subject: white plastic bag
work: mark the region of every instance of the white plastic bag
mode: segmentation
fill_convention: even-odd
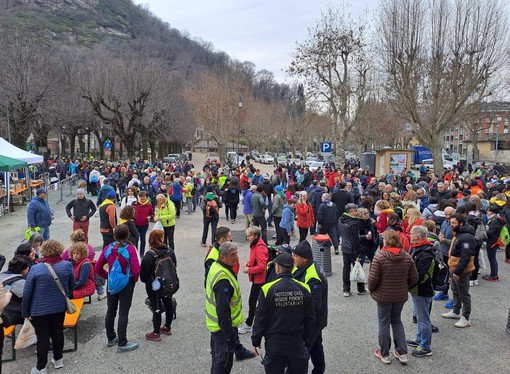
[[[484,270],[488,269],[487,268],[486,261],[486,256],[485,249],[486,248],[481,248],[479,254],[479,267]],[[483,246],[485,247],[485,245]]]
[[[352,282],[361,283],[365,283],[366,281],[366,276],[364,271],[359,261],[356,261],[356,262],[350,274],[350,281]]]
[[[157,221],[155,225],[153,226],[152,231],[157,230],[165,231],[164,230],[164,229],[162,225],[161,221]]]
[[[14,349],[23,349],[28,347],[36,343],[37,343],[37,337],[34,328],[29,319],[25,319],[24,323],[16,340]]]

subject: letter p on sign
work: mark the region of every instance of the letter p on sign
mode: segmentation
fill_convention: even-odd
[[[332,151],[332,142],[321,142],[321,152],[324,153],[331,153]]]

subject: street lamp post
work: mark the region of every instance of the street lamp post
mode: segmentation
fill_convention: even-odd
[[[243,103],[242,102],[242,98],[240,95],[239,99],[238,108],[239,108],[238,113],[238,126],[237,139],[237,143],[236,162],[237,166],[239,166],[239,160],[240,142],[240,123],[241,125],[240,119],[240,115]]]
[[[499,140],[499,132],[500,122],[502,118],[499,115],[496,120],[497,120],[496,138],[495,151],[495,161],[493,162],[497,163],[498,156]]]

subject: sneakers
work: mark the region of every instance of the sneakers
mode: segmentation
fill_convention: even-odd
[[[444,318],[451,319],[456,319],[460,320],[461,319],[461,315],[456,313],[452,310],[447,313],[442,314],[443,319]]]
[[[394,351],[393,353],[394,355],[398,360],[401,364],[406,365],[408,363],[408,359],[406,354],[401,354],[397,351]]]
[[[366,289],[362,291],[358,291],[357,294],[360,295],[369,295],[369,293]]]
[[[334,250],[335,255],[339,255],[339,250],[340,249],[336,248]]]
[[[117,351],[119,353],[135,350],[137,349],[139,345],[135,342],[127,342],[126,344],[122,346],[118,346]]]
[[[44,368],[40,370],[37,369],[37,367],[33,367],[31,370],[31,374],[46,374],[47,372],[45,368]]]
[[[474,281],[470,280],[469,282],[469,286],[472,287],[474,286]]]
[[[351,296],[351,292],[349,291],[344,291],[343,294],[344,297],[350,297]]]
[[[426,349],[420,346],[417,347],[417,348],[412,351],[412,355],[416,357],[421,357],[430,356],[432,355],[432,351],[430,349]]]
[[[478,280],[473,280],[473,286],[479,286],[479,284]]]
[[[160,334],[158,334],[154,332],[150,332],[145,335],[145,339],[149,341],[161,341],[161,339]]]
[[[375,352],[375,356],[385,364],[391,364],[391,361],[389,357],[388,356],[384,357],[382,356],[381,349],[379,348],[377,348]]]
[[[439,293],[433,297],[434,302],[435,301],[439,301],[448,300],[448,295],[446,295],[442,292]]]
[[[63,368],[64,366],[63,362],[63,358],[59,359],[60,360],[56,360],[53,358],[52,357],[51,361],[53,364],[55,369]]]
[[[471,322],[463,316],[462,316],[459,321],[455,323],[455,327],[462,328],[468,327],[471,326]]]
[[[487,281],[494,282],[498,282],[499,280],[499,276],[492,277],[489,275],[485,275],[481,277],[483,278],[481,279],[483,279]]]
[[[98,300],[99,301],[100,301],[106,298],[107,298],[107,294],[108,293],[104,292],[100,294],[99,293],[97,298]]]
[[[172,335],[171,328],[164,326],[163,325],[160,329],[160,333],[163,334],[168,335]]]
[[[206,247],[208,246],[204,243],[201,243],[201,246],[205,248]]]
[[[244,321],[238,328],[238,332],[239,334],[243,334],[248,333],[252,331],[252,327],[247,325]]]
[[[408,346],[413,347],[418,347],[419,345],[419,343],[415,340],[407,340],[406,342]]]
[[[455,305],[454,300],[452,299],[450,300],[444,304],[444,307],[449,309],[453,309]]]
[[[432,325],[432,333],[436,333],[439,332],[439,328],[436,326],[432,324],[431,327]]]
[[[232,219],[231,222],[233,224],[235,224],[236,220],[234,219]]]
[[[108,340],[107,343],[107,347],[111,347],[117,344],[118,342],[118,337],[116,337],[112,340]]]
[[[255,354],[247,349],[245,347],[241,353],[236,355],[236,360],[239,361],[240,361],[253,358],[255,357]]]

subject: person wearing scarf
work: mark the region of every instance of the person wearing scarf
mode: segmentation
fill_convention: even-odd
[[[401,319],[401,313],[404,305],[408,299],[408,289],[419,281],[418,274],[411,256],[403,250],[399,234],[394,231],[390,230],[383,233],[383,248],[373,259],[368,278],[368,286],[372,299],[377,302],[377,311],[379,328],[378,339],[379,346],[375,352],[376,357],[386,364],[392,363],[389,357],[392,338],[390,332],[394,332],[395,351],[394,355],[403,363],[407,362],[407,345],[404,328]]]
[[[137,230],[139,234],[139,243],[134,243],[139,250],[140,258],[144,256],[146,244],[146,236],[149,226],[149,221],[154,218],[154,210],[152,205],[149,201],[147,191],[140,191],[138,198],[138,201],[133,204],[135,211],[135,225]]]
[[[66,300],[47,266],[52,266],[66,294],[70,296],[70,291],[74,289],[75,279],[73,268],[71,262],[62,260],[61,255],[64,250],[63,244],[55,240],[48,240],[41,245],[42,263],[32,266],[28,274],[23,292],[22,314],[23,318],[31,318],[37,337],[37,366],[31,369],[31,374],[44,373],[48,360],[48,353],[50,338],[53,345],[53,357],[52,362],[55,368],[63,368],[63,355],[64,339],[63,326],[66,310]]]

